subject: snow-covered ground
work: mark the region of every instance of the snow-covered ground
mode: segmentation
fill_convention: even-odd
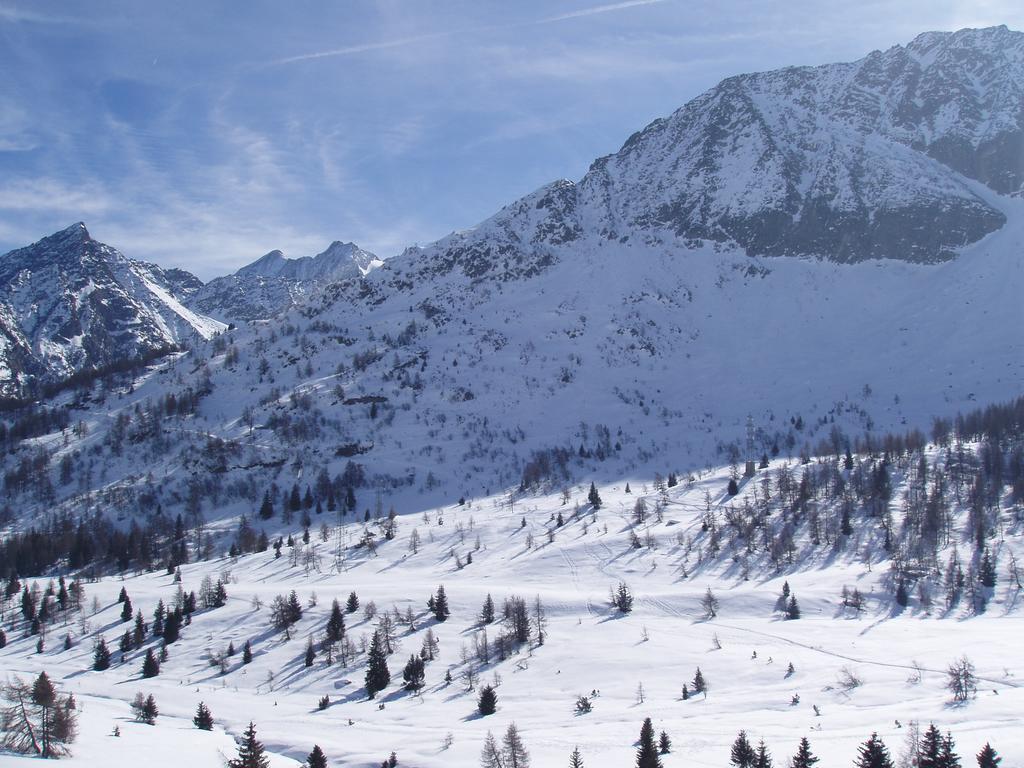
[[[378,766],[394,750],[405,766],[476,765],[488,729],[499,735],[514,720],[537,767],[565,765],[573,745],[579,745],[587,766],[629,766],[643,717],[669,733],[675,746],[665,765],[722,766],[739,729],[766,742],[781,766],[805,735],[825,766],[850,765],[858,745],[876,730],[898,756],[911,720],[951,730],[966,767],[987,740],[1005,757],[1004,768],[1024,763],[1024,667],[1019,646],[1022,627],[1018,591],[1007,581],[1004,566],[1011,551],[1024,558],[1020,535],[1008,516],[995,547],[1000,554],[999,581],[985,614],[971,617],[962,609],[924,611],[915,597],[902,613],[888,596],[886,555],[874,545],[869,521],[858,521],[856,534],[837,548],[805,550],[802,538],[796,564],[779,572],[757,566],[745,582],[728,552],[708,560],[707,535],[700,530],[709,494],[717,514],[754,491],[759,481],[747,482],[736,499],[726,497],[727,467],[658,493],[640,477],[599,488],[604,505],[594,514],[586,504],[587,486],[573,487],[567,504],[559,494],[509,499],[506,495],[401,516],[394,541],[381,541],[375,557],[351,548],[342,563],[335,559],[338,542],[351,546],[364,533],[362,522],[329,527],[325,543],[314,526],[310,558],[268,552],[183,566],[184,587],[197,590],[204,575],[228,579],[228,605],[196,614],[156,679],[140,680],[142,650],[105,672],[91,672],[92,640],[102,633],[113,651],[124,630],[116,597],[122,586],[148,619],[159,599],[172,604],[177,587],[163,572],[86,583],[86,605],[99,598],[99,613],[86,609],[87,635],[76,617],[67,625],[77,644],[64,652],[62,626],[52,628],[42,655],[35,654],[36,640],[8,630],[9,644],[0,654],[3,673],[29,675],[45,669],[80,702],[82,733],[69,766],[217,766],[248,722],[253,719],[277,766],[295,765],[318,742],[335,766]],[[363,654],[347,668],[326,664],[321,653],[310,669],[302,664],[307,637],[321,637],[333,598],[344,604],[350,591],[384,611],[413,609],[416,629],[401,627],[398,651],[388,659],[393,683],[372,702],[365,696]],[[545,643],[483,667],[478,685],[499,680],[497,714],[481,718],[461,676],[463,645],[472,653],[479,612],[488,593],[500,608],[505,597],[541,598],[547,619]],[[418,696],[401,690],[401,670],[410,653],[418,653],[428,627],[441,641],[438,659],[427,664],[426,686]],[[965,653],[978,667],[978,696],[954,706],[945,687],[947,665]],[[288,641],[269,626],[267,604],[294,588],[307,608]],[[633,504],[643,494],[652,508],[663,497],[664,519],[635,529],[657,539],[657,548],[630,548]],[[132,723],[128,703],[138,691],[154,693],[162,713],[154,727]],[[787,622],[774,608],[785,580],[799,600],[803,618]],[[626,581],[635,596],[634,611],[622,616],[608,605],[609,588]],[[449,621],[437,625],[424,602],[443,583],[452,608]],[[199,700],[211,707],[217,724],[213,735],[194,729],[189,721]],[[856,618],[838,604],[844,584],[867,596],[866,610]],[[345,618],[355,645],[374,629],[361,609]],[[707,697],[680,698],[699,666],[710,686]],[[705,620],[700,600],[709,586],[721,602],[717,617]],[[208,659],[231,643],[237,650],[224,675]],[[576,697],[598,691],[590,714],[575,713]],[[838,682],[845,667],[863,681],[850,691]],[[243,666],[240,649],[250,639],[255,659]],[[24,758],[0,755],[0,765],[22,765]],[[319,712],[316,701],[326,693],[332,704]],[[421,542],[418,553],[409,551],[413,530]],[[488,627],[492,643],[500,627]]]

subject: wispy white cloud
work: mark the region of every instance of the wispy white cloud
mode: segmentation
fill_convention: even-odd
[[[441,31],[434,33],[380,41],[354,44],[337,48],[285,57],[270,62],[271,65],[281,65],[305,61],[349,55],[389,49],[400,48],[419,43],[464,35],[557,23],[580,18],[670,2],[672,0],[625,0],[621,2],[591,6],[564,13],[541,18],[496,25],[484,25]]]
[[[41,13],[37,11],[15,6],[0,5],[0,21],[15,23],[29,23],[55,25],[92,25],[97,23],[95,19]]]
[[[9,211],[39,211],[72,216],[93,215],[108,212],[115,203],[102,187],[91,183],[78,185],[54,178],[8,179],[0,185],[0,210]]]

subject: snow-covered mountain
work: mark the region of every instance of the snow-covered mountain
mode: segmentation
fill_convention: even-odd
[[[212,280],[196,292],[190,303],[197,310],[229,321],[240,321],[265,319],[276,316],[306,300],[315,290],[333,281],[364,276],[383,263],[379,258],[351,243],[335,241],[324,251],[316,256],[291,259],[285,257],[281,251],[275,250],[230,275]]]
[[[1024,376],[1024,345],[1020,340],[1024,211],[1019,193],[1024,165],[1019,78],[1024,75],[1024,34],[997,28],[923,35],[909,44],[855,62],[731,78],[628,140],[619,153],[597,160],[581,182],[557,181],[510,205],[480,225],[393,259],[361,281],[336,282],[302,314],[335,328],[346,349],[310,350],[311,369],[325,371],[342,359],[340,381],[366,395],[386,395],[397,410],[392,421],[372,426],[374,455],[385,457],[390,437],[405,449],[400,463],[416,466],[409,430],[457,422],[467,440],[451,448],[450,461],[507,454],[511,466],[537,448],[589,442],[585,425],[604,424],[629,436],[617,441],[636,455],[682,454],[700,462],[710,440],[742,442],[747,414],[768,434],[797,412],[856,432],[916,423],[963,406],[1017,395]]]
[[[201,285],[197,279],[182,270],[167,270],[128,258],[115,249],[91,238],[84,224],[78,223],[24,248],[0,256],[0,397],[17,397],[28,393],[33,383],[54,383],[83,370],[108,368],[135,359],[148,357],[194,338],[207,339],[226,326],[183,306]]]
[[[846,263],[881,258],[927,263],[951,258],[957,248],[976,241],[1004,224],[1003,214],[977,194],[967,180],[979,181],[998,194],[1018,195],[1024,183],[1024,85],[1024,34],[1001,28],[923,34],[909,44],[874,53],[850,64],[790,68],[729,78],[669,116],[633,135],[617,153],[597,160],[578,185],[563,181],[517,204],[536,211],[509,232],[519,251],[566,244],[587,236],[675,249],[703,241],[738,247],[750,255],[799,255]],[[469,243],[489,242],[490,230],[459,241],[463,250],[480,251]]]
[[[1022,244],[1024,240],[1024,200],[1008,177],[961,173],[926,153],[939,136],[971,136],[977,147],[1004,146],[1001,164],[1012,169],[1024,162],[1024,145],[1010,141],[1021,99],[988,83],[1016,60],[1021,34],[995,29],[931,35],[854,64],[740,77],[723,84],[629,140],[619,153],[598,161],[580,183],[557,181],[506,207],[478,226],[404,253],[373,270],[317,288],[276,322],[243,326],[140,382],[118,413],[190,391],[203,397],[172,417],[193,422],[172,439],[190,443],[164,469],[168,506],[186,497],[181,464],[228,467],[260,486],[290,472],[339,474],[351,459],[364,467],[361,484],[404,494],[411,504],[518,485],[529,467],[543,466],[550,482],[594,472],[613,477],[653,466],[700,467],[746,450],[748,418],[757,453],[810,451],[823,440],[929,425],[931,418],[1018,396],[1024,376]],[[750,122],[713,122],[715,111],[698,109],[732,88],[762,94],[746,101],[774,119],[773,153],[795,159],[776,168],[836,167],[841,158],[798,131],[789,116],[802,109],[850,140],[889,148],[860,154],[860,182],[848,187],[871,222],[900,219],[900,249],[879,260],[860,250],[825,250],[795,236],[806,211],[771,209],[765,192],[781,179],[768,166],[746,165]],[[706,240],[683,235],[643,214],[699,188],[709,200],[761,201],[762,213],[748,221],[753,233],[770,229],[752,222],[784,221],[796,254],[759,255],[737,235]],[[852,84],[884,59],[922,72],[905,87],[854,100]],[[912,81],[917,94],[955,93],[987,105],[984,131],[966,106],[938,105],[895,119]],[[270,255],[235,277],[280,287],[274,280],[310,277],[312,264]],[[995,230],[967,244],[936,234],[967,211],[979,214]],[[88,415],[91,443],[119,450],[124,435],[106,434],[110,405]],[[807,97],[811,81],[849,95],[843,120],[824,90]],[[112,458],[108,471],[131,487],[139,478],[131,464]],[[170,440],[171,428],[147,419],[138,429]],[[166,445],[160,442],[133,455],[163,462]],[[216,461],[207,454],[211,434],[224,442]],[[12,336],[8,358],[29,362]],[[703,146],[706,162],[694,164],[694,142]],[[211,500],[220,514],[233,514],[220,497]],[[823,200],[840,207],[850,200],[838,194]],[[686,141],[668,138],[691,123]],[[230,296],[261,296],[256,287]],[[929,137],[918,149],[911,135]],[[838,216],[829,233],[846,227]]]

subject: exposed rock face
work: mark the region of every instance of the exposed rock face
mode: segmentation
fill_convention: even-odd
[[[873,53],[854,63],[792,68],[733,77],[632,136],[617,153],[596,160],[579,184],[559,181],[509,206],[475,230],[451,236],[426,249],[440,270],[459,265],[468,276],[526,271],[551,261],[544,251],[586,235],[677,248],[699,240],[735,245],[756,256],[805,256],[845,263],[881,258],[923,263],[947,261],[962,247],[1001,227],[1006,219],[971,188],[972,179],[1004,195],[1020,194],[1024,178],[1024,34],[1001,28],[923,34],[907,45]]]
[[[598,160],[580,184],[579,200],[596,211],[605,236],[677,237],[737,243],[750,254],[815,256],[842,263],[880,257],[928,263],[951,258],[958,247],[975,241],[1004,224],[1004,216],[986,204],[962,177],[974,179],[1003,194],[1018,194],[1023,182],[1024,35],[1001,28],[921,35],[907,46],[873,53],[855,63],[788,69],[729,78],[673,114],[634,135],[617,154]]]
[[[93,240],[83,224],[79,223],[28,246],[0,256],[0,397],[16,397],[27,393],[33,383],[54,383],[82,370],[106,368],[111,365],[172,349],[196,334],[208,338],[225,326],[186,308],[183,303],[200,282],[180,269],[166,272],[156,266],[129,259],[115,249]]]

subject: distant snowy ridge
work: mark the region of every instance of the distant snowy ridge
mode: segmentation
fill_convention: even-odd
[[[354,244],[335,241],[323,252],[315,256],[289,259],[279,250],[272,251],[231,275],[214,279],[197,291],[189,305],[200,311],[230,321],[258,320],[273,317],[303,302],[318,289],[334,281],[365,276],[384,263],[378,257]]]

